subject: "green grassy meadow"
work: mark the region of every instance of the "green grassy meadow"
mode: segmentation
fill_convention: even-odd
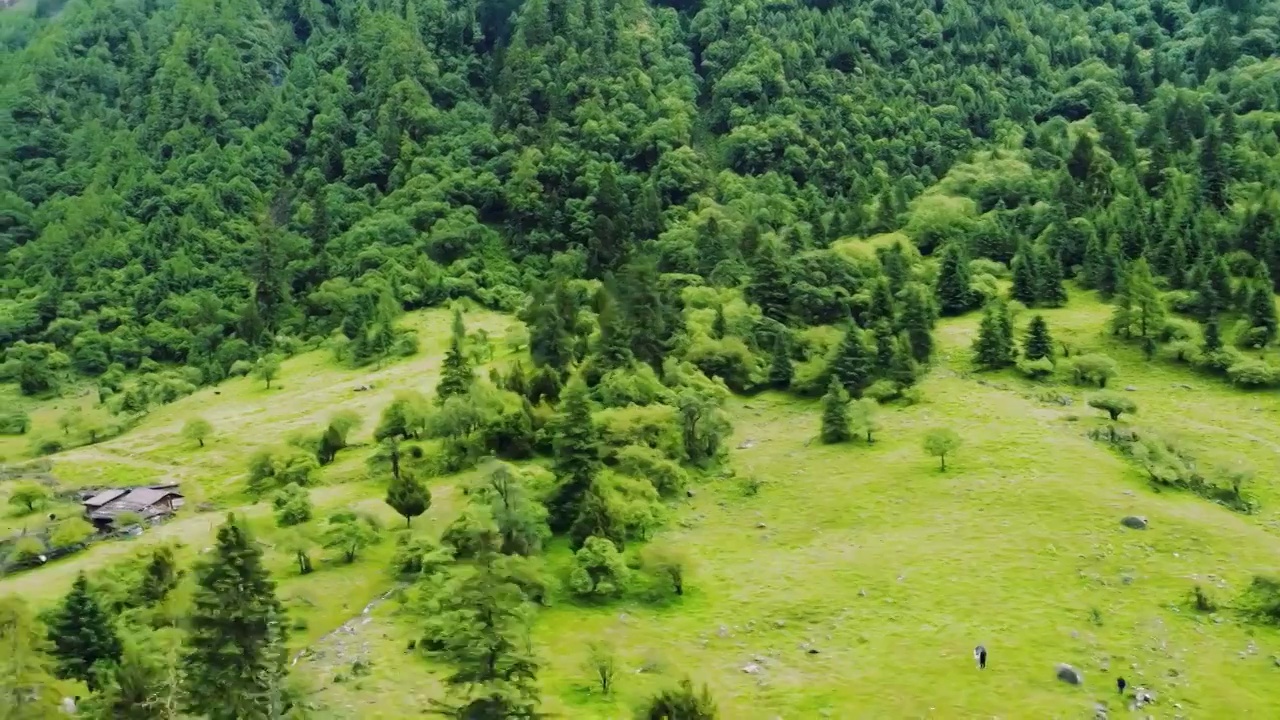
[[[1101,334],[1109,309],[1089,294],[1076,294],[1067,308],[1043,311],[1056,338],[1069,338],[1076,352],[1105,351],[1121,364],[1111,387],[1134,398],[1140,411],[1120,421],[1178,436],[1206,464],[1244,458],[1257,467],[1258,514],[1244,516],[1189,493],[1154,492],[1140,469],[1085,434],[1106,417],[1084,404],[1087,390],[1064,384],[1054,388],[1074,398],[1070,407],[1036,400],[1043,387],[1010,373],[974,374],[968,352],[978,317],[943,321],[937,334],[941,352],[917,406],[883,408],[875,443],[821,446],[818,403],[772,393],[732,401],[735,430],[729,470],[671,509],[662,537],[687,546],[696,563],[684,598],[664,605],[627,602],[585,607],[560,594],[535,625],[545,709],[561,718],[630,718],[638,701],[686,673],[710,686],[724,718],[1090,718],[1098,702],[1120,712],[1116,676],[1156,691],[1155,718],[1280,717],[1280,633],[1244,623],[1228,606],[1255,572],[1280,572],[1280,444],[1275,393],[1245,393],[1176,365],[1144,362],[1141,353]],[[35,571],[0,579],[0,594],[17,593],[46,604],[65,591],[75,574],[161,542],[180,541],[187,559],[208,545],[224,511],[245,513],[269,547],[275,536],[268,503],[246,506],[238,485],[252,449],[280,441],[292,428],[321,425],[337,408],[356,409],[366,420],[357,440],[367,441],[378,414],[397,388],[432,389],[450,319],[445,311],[415,314],[424,350],[413,358],[372,369],[340,369],[321,350],[289,359],[271,391],[255,380],[237,379],[163,407],[122,437],[53,456],[53,473],[67,486],[178,480],[191,501],[179,517],[135,540],[105,543]],[[306,621],[290,644],[314,652],[296,664],[324,718],[418,718],[437,689],[440,671],[405,648],[419,633],[396,593],[365,616],[361,609],[395,586],[386,568],[393,544],[386,540],[351,566],[322,561],[314,574],[300,578],[287,555],[272,548],[267,555],[291,614]],[[355,506],[379,513],[391,528],[400,520],[382,502],[383,484],[366,476],[363,447],[350,450],[322,472],[315,513]],[[622,667],[612,698],[593,693],[583,664],[589,642],[614,644]],[[432,480],[433,508],[413,524],[417,532],[439,533],[460,504],[459,477]],[[944,474],[920,446],[925,430],[948,425],[965,438]],[[212,422],[216,433],[203,450],[180,438],[181,422],[197,413]],[[1187,597],[1197,582],[1215,594],[1225,607],[1216,615],[1196,614]],[[473,311],[467,323],[499,335],[511,319]],[[1064,661],[1085,675],[1080,688],[1056,681],[1053,667]],[[356,656],[372,662],[368,676],[335,680]],[[989,669],[978,672],[970,652],[980,642],[990,650]],[[1149,530],[1127,530],[1118,521],[1129,513],[1148,517]],[[567,565],[568,548],[556,545],[546,559],[551,569]],[[747,477],[762,482],[753,495]]]

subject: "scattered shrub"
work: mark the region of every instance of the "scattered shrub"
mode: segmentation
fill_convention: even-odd
[[[1277,375],[1277,369],[1262,360],[1250,359],[1243,359],[1229,367],[1226,372],[1231,381],[1235,384],[1247,388],[1259,388],[1271,386],[1275,383]]]
[[[1040,380],[1051,376],[1054,372],[1055,366],[1052,360],[1046,357],[1035,360],[1030,360],[1022,359],[1018,361],[1017,366],[1018,370],[1025,376],[1034,380]]]
[[[569,582],[570,589],[578,596],[586,598],[610,598],[620,596],[625,590],[629,573],[628,569],[613,543],[606,539],[592,536],[587,538],[585,542],[575,555],[575,565],[570,575]]]
[[[1137,412],[1137,404],[1133,400],[1122,394],[1111,392],[1100,392],[1089,397],[1087,402],[1089,406],[1107,412],[1112,421],[1118,420],[1121,414],[1127,413],[1132,414]]]
[[[665,497],[673,497],[684,491],[688,478],[687,473],[675,462],[671,460],[655,449],[646,446],[630,445],[619,450],[615,457],[620,471],[625,474],[648,480],[659,494]]]
[[[1071,359],[1070,368],[1074,381],[1078,384],[1095,384],[1100,388],[1105,388],[1108,381],[1117,374],[1117,363],[1111,358],[1103,354],[1087,354]]]

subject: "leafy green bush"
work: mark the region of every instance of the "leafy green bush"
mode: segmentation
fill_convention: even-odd
[[[569,578],[569,586],[573,593],[583,598],[602,599],[618,597],[626,590],[630,572],[621,555],[610,540],[592,536],[588,538],[575,555],[574,566]]]
[[[683,492],[688,481],[688,475],[680,465],[665,456],[661,452],[646,446],[630,445],[620,449],[615,456],[619,471],[637,478],[648,480],[661,496],[672,497]]]
[[[593,418],[599,427],[602,440],[606,445],[619,448],[636,445],[652,448],[671,458],[680,458],[683,453],[680,419],[678,409],[668,405],[655,404],[646,406],[634,406],[623,408],[608,408],[594,413]]]
[[[30,429],[31,421],[27,413],[17,409],[8,409],[0,413],[0,434],[5,435],[18,435],[25,434]]]
[[[1022,359],[1017,362],[1017,369],[1025,376],[1034,380],[1040,380],[1051,376],[1055,370],[1054,362],[1048,357],[1035,360],[1030,360]]]
[[[1226,373],[1233,383],[1242,387],[1251,388],[1261,388],[1271,386],[1277,381],[1277,369],[1263,360],[1243,359],[1228,368]]]

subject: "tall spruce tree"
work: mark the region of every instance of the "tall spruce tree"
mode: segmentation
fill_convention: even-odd
[[[972,288],[968,254],[960,242],[950,242],[940,250],[938,278],[935,290],[939,311],[944,315],[955,315],[970,311],[978,306],[979,298]]]
[[[790,356],[789,344],[785,327],[778,327],[775,333],[769,372],[769,384],[776,389],[787,389],[791,384],[794,373],[793,365]]]
[[[1249,294],[1246,312],[1256,346],[1265,347],[1276,340],[1278,324],[1274,293],[1272,289],[1269,276],[1253,281]]]
[[[998,369],[1013,364],[1015,357],[1013,342],[1008,326],[1007,311],[1003,302],[997,299],[991,301],[986,305],[973,348],[975,363],[986,369]]]
[[[1061,307],[1067,303],[1068,297],[1066,290],[1063,284],[1064,274],[1061,259],[1057,254],[1046,248],[1037,248],[1035,254],[1036,278],[1039,284],[1036,289],[1037,301],[1042,304],[1051,307]]]
[[[771,239],[763,239],[751,259],[751,277],[745,291],[747,299],[760,307],[762,314],[766,317],[779,322],[785,322],[790,314],[790,274],[785,260],[777,242]]]
[[[1036,304],[1040,298],[1039,294],[1041,283],[1034,260],[1030,255],[1028,248],[1023,247],[1014,257],[1012,263],[1012,286],[1010,292],[1011,297],[1030,307]]]
[[[584,497],[589,490],[600,466],[600,443],[599,432],[593,420],[587,386],[581,377],[575,375],[565,388],[558,414],[553,423],[554,470],[559,484],[548,503],[549,523],[552,529],[558,532],[568,530],[577,516]]]
[[[37,622],[24,600],[15,596],[0,597],[0,718],[7,720],[44,720],[60,717],[59,702],[63,695],[58,681],[52,676],[46,642]]]
[[[450,345],[442,365],[441,377],[436,389],[438,402],[442,402],[450,397],[464,395],[469,392],[474,379],[470,358],[465,354],[466,330],[461,309],[454,310]]]
[[[903,292],[903,310],[899,319],[900,327],[906,334],[911,355],[916,362],[927,363],[933,353],[933,338],[931,333],[936,318],[932,302],[924,286],[919,283],[907,283]]]
[[[632,340],[629,322],[612,293],[603,287],[597,295],[599,326],[599,335],[596,355],[598,364],[598,368],[601,372],[630,366],[634,358],[631,347]]]
[[[96,594],[89,586],[85,574],[79,573],[70,591],[52,617],[49,627],[49,639],[53,647],[53,655],[56,660],[56,671],[59,677],[81,680],[92,690],[98,689],[99,673],[105,672],[110,665],[120,660],[122,649],[114,624],[114,619],[102,606]]]
[[[434,607],[428,620],[427,636],[434,657],[452,668],[445,680],[445,698],[430,701],[436,713],[455,720],[533,720],[545,716],[538,712],[537,675],[540,667],[530,637],[531,615],[520,574],[520,559],[499,557],[496,548],[484,547],[472,567],[459,567],[432,603]]]
[[[1135,337],[1145,340],[1154,336],[1159,330],[1165,316],[1165,310],[1148,263],[1145,258],[1140,258],[1133,263],[1125,276],[1123,285],[1114,300],[1115,308],[1112,319],[1112,331],[1127,337]]]
[[[860,396],[861,391],[871,382],[874,366],[874,359],[864,340],[862,331],[851,323],[838,349],[829,369],[831,376],[838,380],[847,392],[852,396]]]
[[[1217,318],[1211,318],[1204,323],[1202,347],[1205,353],[1211,353],[1216,352],[1221,349],[1223,345]]]
[[[850,427],[849,396],[839,379],[833,376],[830,381],[828,389],[822,400],[821,439],[823,443],[830,444],[849,441],[852,437],[852,432]]]
[[[1053,357],[1053,341],[1047,324],[1042,315],[1037,314],[1031,318],[1024,341],[1023,350],[1024,357],[1029,360],[1035,360]]]
[[[535,367],[551,367],[558,374],[564,374],[575,359],[573,329],[577,322],[578,312],[577,300],[563,279],[557,279],[549,283],[545,283],[535,286],[530,303],[518,317],[530,328],[529,348]]]
[[[286,673],[287,621],[272,580],[262,562],[262,550],[234,515],[230,515],[218,530],[214,550],[196,566],[196,589],[192,601],[186,652],[182,662],[186,708],[192,714],[214,720],[240,720],[281,717],[283,711],[282,686]]]
[[[1095,289],[1100,289],[1106,268],[1106,260],[1103,242],[1097,233],[1091,233],[1085,246],[1082,264],[1082,280],[1086,286]]]

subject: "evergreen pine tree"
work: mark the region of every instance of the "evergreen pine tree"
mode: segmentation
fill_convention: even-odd
[[[7,720],[46,720],[60,716],[59,703],[62,696],[58,683],[51,675],[49,658],[45,651],[48,646],[35,618],[24,601],[16,596],[0,597],[0,718]]]
[[[662,283],[656,260],[649,255],[641,255],[629,260],[618,279],[619,302],[625,309],[628,320],[634,357],[659,371],[668,352],[677,342],[684,329],[682,306],[678,293]]]
[[[894,363],[894,359],[897,351],[896,344],[896,337],[890,325],[884,321],[876,325],[874,332],[874,338],[876,347],[875,362],[875,368],[880,373],[887,373]]]
[[[785,322],[789,314],[790,306],[790,276],[786,263],[776,242],[766,239],[760,242],[751,262],[751,277],[745,291],[747,299],[760,306],[762,314],[766,317],[779,322]]]
[[[1050,307],[1060,307],[1066,304],[1068,297],[1066,290],[1063,284],[1063,270],[1060,258],[1055,254],[1044,248],[1038,248],[1035,254],[1036,275],[1039,284],[1037,288],[1037,298],[1039,302]]]
[[[1103,262],[1101,266],[1101,272],[1096,288],[1105,297],[1110,297],[1119,290],[1122,283],[1125,271],[1125,264],[1124,257],[1121,251],[1119,241],[1112,237],[1105,246]]]
[[[590,488],[600,465],[600,442],[598,430],[592,418],[587,386],[581,377],[574,376],[565,388],[558,414],[554,421],[553,447],[555,460],[554,469],[559,485],[548,503],[549,523],[552,529],[558,532],[566,531],[577,517],[583,498]]]
[[[628,321],[613,294],[603,287],[597,295],[598,311],[599,335],[597,353],[598,369],[601,373],[618,368],[629,367],[634,359],[632,351],[632,337]]]
[[[1042,315],[1037,314],[1030,321],[1024,343],[1024,357],[1029,360],[1037,360],[1043,358],[1053,358],[1053,341],[1046,322]]]
[[[215,547],[196,567],[196,588],[188,621],[187,650],[182,662],[186,703],[189,713],[214,720],[243,720],[247,718],[272,718],[282,716],[281,685],[285,676],[287,625],[284,609],[275,595],[275,586],[262,563],[262,550],[232,514],[218,530]]]
[[[771,362],[769,372],[769,382],[772,387],[779,389],[785,389],[789,387],[792,381],[794,372],[790,356],[789,347],[785,328],[779,327],[775,333]]]
[[[165,598],[178,584],[181,574],[177,567],[172,548],[163,546],[152,552],[151,557],[145,569],[136,594],[140,605],[145,606],[155,605]]]
[[[445,678],[446,698],[431,701],[436,713],[455,720],[532,720],[543,716],[538,711],[537,673],[540,667],[529,635],[531,618],[516,559],[501,558],[494,548],[484,548],[473,568],[459,568],[433,602],[436,606],[429,619],[428,635],[436,658],[451,667],[453,671]]]
[[[1125,279],[1123,293],[1131,307],[1129,333],[1136,333],[1137,337],[1146,339],[1158,332],[1165,316],[1164,308],[1149,266],[1144,258],[1139,258],[1132,265]]]
[[[944,246],[940,252],[939,271],[936,289],[939,310],[944,315],[954,315],[964,313],[977,307],[978,297],[971,287],[971,281],[968,256],[960,243],[952,242]]]
[[[849,441],[852,437],[850,426],[849,406],[850,398],[838,378],[833,375],[827,391],[822,400],[822,406],[821,439],[823,443],[831,444]]]
[[[853,396],[858,396],[865,387],[870,383],[874,367],[874,360],[863,339],[862,331],[851,324],[847,331],[830,368],[831,375],[840,382],[846,391]]]
[[[1029,255],[1027,249],[1023,247],[1013,259],[1012,264],[1012,285],[1010,293],[1011,297],[1030,307],[1038,302],[1041,282],[1033,260]]]
[[[470,389],[474,379],[470,360],[465,353],[466,331],[461,310],[456,308],[453,315],[452,333],[449,347],[442,365],[441,377],[436,389],[438,402],[442,402],[452,396],[465,395]]]
[[[891,288],[887,280],[882,277],[878,277],[872,282],[870,303],[865,316],[868,325],[875,325],[881,322],[893,323],[895,319],[895,304]]]
[[[1082,265],[1082,278],[1085,286],[1095,289],[1099,289],[1106,272],[1106,260],[1104,246],[1098,234],[1091,232],[1085,247]]]
[[[84,573],[79,573],[70,591],[54,614],[49,626],[49,639],[53,647],[57,676],[84,681],[92,691],[98,688],[98,673],[120,660],[122,650],[112,617],[104,610],[95,592],[91,591]]]
[[[431,505],[431,495],[429,490],[408,472],[395,472],[389,482],[385,502],[400,515],[406,519],[406,527],[410,527],[413,518],[423,514]]]
[[[1216,352],[1223,347],[1218,321],[1215,317],[1210,317],[1204,325],[1202,347],[1205,353],[1211,353]]]
[[[711,331],[714,338],[721,339],[725,337],[727,330],[727,323],[724,311],[723,305],[717,305]]]
[[[887,378],[904,386],[909,386],[915,383],[918,372],[918,368],[911,355],[909,344],[905,333],[896,339],[894,356],[889,368]]]
[[[1225,210],[1228,203],[1227,191],[1230,178],[1224,156],[1224,150],[1219,130],[1216,126],[1210,128],[1201,141],[1199,157],[1200,184],[1204,199],[1213,207],[1219,211]]]
[[[1210,261],[1208,268],[1208,281],[1211,285],[1214,293],[1218,300],[1218,311],[1224,310],[1229,307],[1234,295],[1229,267],[1224,257],[1220,256]]]
[[[1278,325],[1274,294],[1270,280],[1269,274],[1264,272],[1264,278],[1253,281],[1253,285],[1249,295],[1246,313],[1251,327],[1258,340],[1260,346],[1268,346],[1276,339]]]
[[[988,369],[997,369],[1014,363],[1015,355],[1012,338],[1008,328],[1007,312],[1002,301],[993,299],[985,308],[979,327],[978,336],[973,345],[975,361],[979,366]]]
[[[934,308],[926,289],[920,283],[908,283],[903,290],[903,311],[899,319],[902,329],[906,334],[911,355],[916,362],[925,363],[931,358],[933,347],[933,339],[931,333],[935,320]]]

